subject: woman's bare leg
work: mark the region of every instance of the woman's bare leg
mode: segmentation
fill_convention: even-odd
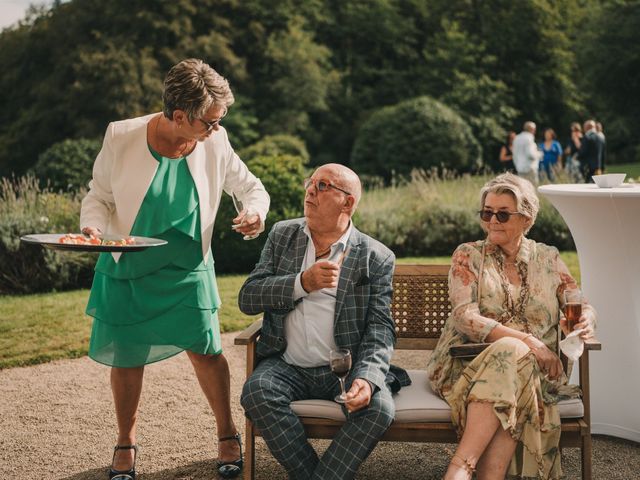
[[[471,478],[470,474],[461,466],[461,459],[465,460],[475,466],[500,427],[500,422],[493,411],[493,403],[470,402],[467,408],[467,418],[465,430],[456,451],[456,456],[459,458],[451,462],[444,478],[446,480],[466,480]]]
[[[218,438],[234,435],[237,431],[231,414],[230,399],[230,376],[228,364],[225,357],[221,354],[217,355],[203,355],[187,351],[202,390],[210,405],[216,419]],[[240,455],[239,447],[236,442],[219,442],[218,449],[218,461],[230,461],[237,460]]]
[[[503,480],[505,476],[512,457],[515,451],[518,442],[512,438],[509,432],[499,427],[493,438],[485,450],[477,465],[477,476],[478,480]]]
[[[118,427],[118,436],[117,445],[133,445],[136,441],[136,432],[137,412],[141,393],[143,378],[144,366],[132,368],[121,368],[113,367],[111,370],[111,384],[115,408]],[[118,470],[128,470],[133,467],[134,455],[134,451],[130,449],[116,451],[115,459],[111,468]]]

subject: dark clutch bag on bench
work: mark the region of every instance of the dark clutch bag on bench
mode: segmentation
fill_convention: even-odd
[[[490,345],[490,343],[467,343],[469,344],[464,344],[450,347],[449,350],[451,357],[456,358],[474,358]]]

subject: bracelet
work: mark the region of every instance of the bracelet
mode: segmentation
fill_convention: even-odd
[[[530,348],[531,351],[536,350],[540,348],[540,346],[530,346],[524,341],[528,338],[531,337],[535,339],[536,337],[532,334],[530,333],[520,340],[524,343]]]

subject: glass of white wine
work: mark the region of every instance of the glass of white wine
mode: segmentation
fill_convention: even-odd
[[[233,191],[232,194],[232,198],[235,210],[239,214],[244,210],[244,206],[242,202],[236,195]],[[252,235],[244,235],[242,240],[251,240],[257,238],[260,234],[256,234]],[[249,216],[255,215],[255,212],[246,211],[245,218]],[[243,225],[244,221],[239,224],[235,224],[231,227],[235,230],[240,226]]]

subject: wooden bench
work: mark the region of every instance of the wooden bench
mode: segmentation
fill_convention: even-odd
[[[448,274],[450,267],[445,265],[396,265],[393,283],[392,315],[396,326],[397,339],[396,350],[434,350],[451,308],[448,295]],[[450,419],[450,411],[447,404],[430,389],[424,370],[409,370],[413,382],[411,386],[404,388],[394,397],[396,405],[396,419],[382,438],[383,441],[457,443],[457,436]],[[582,478],[591,480],[591,448],[589,386],[589,350],[601,350],[601,344],[596,339],[585,342],[585,350],[579,361],[579,376],[583,399],[564,402],[560,405],[562,424],[560,447],[577,447],[581,449]],[[332,439],[343,425],[344,417],[339,406],[333,402],[321,400],[307,400],[292,403],[292,408],[301,418],[309,438]],[[256,364],[256,341],[260,333],[261,320],[258,320],[235,338],[235,345],[246,345],[246,358],[247,378],[251,375]],[[246,444],[244,478],[253,480],[255,467],[255,437],[261,434],[247,419],[245,440]]]

